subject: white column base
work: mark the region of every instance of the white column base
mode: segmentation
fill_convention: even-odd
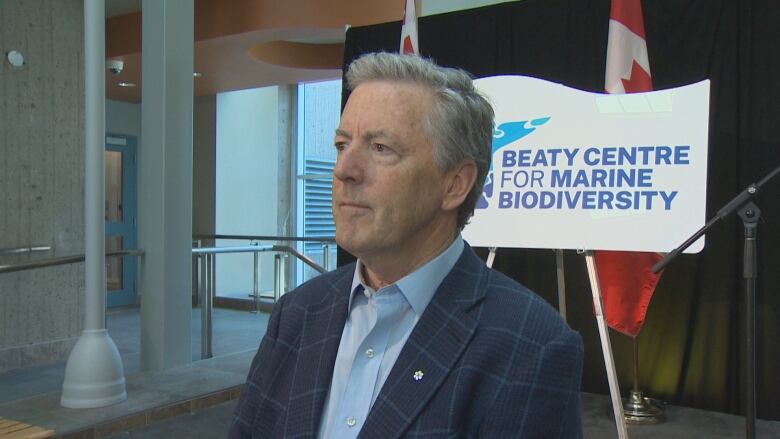
[[[67,362],[61,398],[61,405],[68,408],[93,408],[102,407],[122,402],[127,398],[123,365],[117,348],[106,329],[85,330],[71,352]]]

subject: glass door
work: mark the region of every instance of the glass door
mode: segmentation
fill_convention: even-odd
[[[134,136],[108,135],[106,139],[105,174],[105,208],[106,234],[105,241],[106,251],[111,251],[136,248],[136,140]],[[110,307],[136,304],[136,278],[137,256],[106,258],[107,295],[107,305]]]

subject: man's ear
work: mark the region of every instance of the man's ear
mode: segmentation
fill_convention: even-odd
[[[456,210],[465,200],[475,183],[477,175],[477,168],[475,163],[472,159],[467,159],[460,163],[453,169],[447,172],[445,178],[446,186],[442,204],[442,210]]]

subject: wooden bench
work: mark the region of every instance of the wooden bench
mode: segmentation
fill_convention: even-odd
[[[0,417],[0,438],[5,439],[34,439],[49,438],[54,436],[54,430],[48,430],[38,427]]]

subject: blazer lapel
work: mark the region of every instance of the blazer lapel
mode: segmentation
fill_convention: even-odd
[[[346,269],[343,276],[336,280],[323,295],[323,301],[306,306],[293,379],[290,387],[289,406],[286,414],[285,437],[316,436],[318,431],[326,397],[329,391],[336,357],[347,314],[347,309],[353,270]]]
[[[473,252],[467,244],[463,253],[451,272],[445,278],[408,339],[378,396],[360,433],[360,437],[370,438],[381,437],[400,437],[419,415],[455,365],[470,342],[476,330],[477,321],[466,312],[484,296],[483,283],[486,271],[484,264]]]

